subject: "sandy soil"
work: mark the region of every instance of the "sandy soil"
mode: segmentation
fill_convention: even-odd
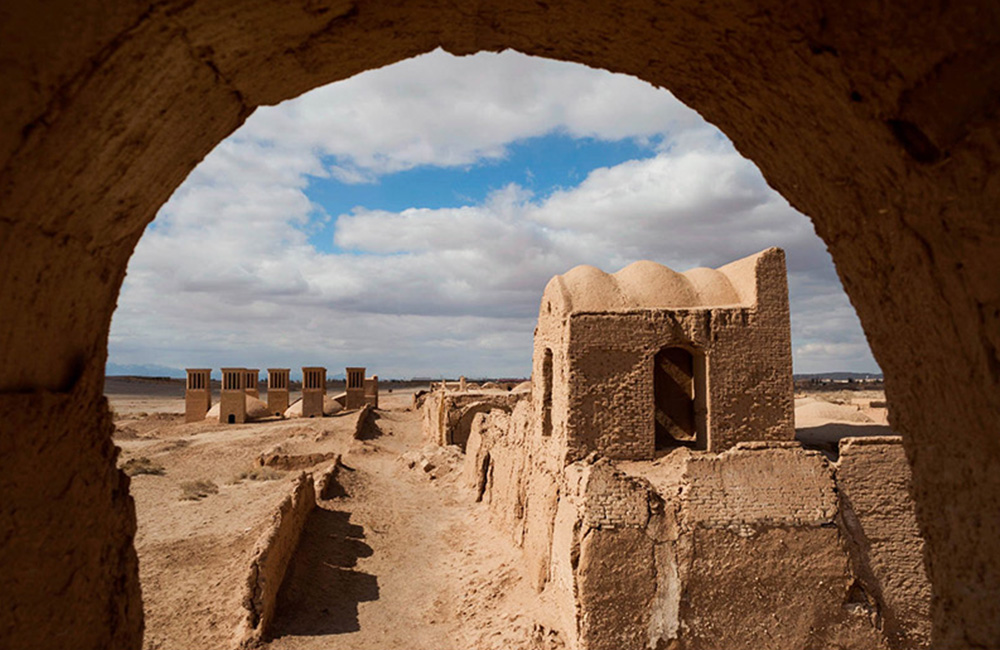
[[[252,548],[298,472],[286,472],[273,481],[237,480],[238,474],[254,467],[257,456],[278,446],[292,454],[335,452],[343,454],[340,496],[320,502],[307,524],[303,539],[280,595],[271,648],[559,648],[553,623],[544,619],[545,608],[518,570],[517,550],[488,526],[486,509],[456,484],[458,455],[429,474],[405,461],[422,447],[419,413],[408,410],[413,395],[405,391],[382,396],[382,409],[362,440],[351,439],[356,416],[225,425],[210,422],[185,424],[172,397],[132,395],[109,396],[118,419],[121,462],[142,458],[163,469],[163,475],[137,475],[131,480],[139,524],[136,542],[146,618],[145,649],[235,647],[234,632],[242,616],[240,599]],[[219,492],[197,500],[182,500],[182,483],[199,480],[214,482]]]
[[[136,503],[138,526],[136,541],[146,619],[145,648],[225,648],[234,645],[233,633],[240,619],[240,600],[252,548],[273,512],[287,493],[297,472],[275,472],[273,480],[241,480],[238,475],[255,467],[257,456],[280,443],[296,442],[298,446],[340,452],[348,446],[357,414],[318,420],[289,420],[225,426],[211,422],[184,424],[183,416],[170,413],[153,398],[146,398],[146,407],[161,409],[139,418],[124,417],[116,422],[120,430],[115,442],[122,448],[120,465],[143,457],[163,474],[142,474],[132,477],[131,493]],[[184,499],[184,483],[206,481],[215,492],[198,499]]]
[[[240,600],[252,548],[298,472],[282,472],[271,480],[238,479],[240,474],[255,467],[258,455],[278,448],[290,454],[342,454],[345,465],[335,497],[321,501],[307,523],[303,538],[279,597],[278,615],[267,647],[274,650],[395,648],[444,650],[506,648],[530,650],[561,647],[557,623],[546,617],[553,609],[540,600],[519,570],[518,550],[489,524],[486,508],[458,483],[458,453],[428,473],[406,461],[421,454],[420,414],[409,409],[412,390],[382,395],[382,408],[361,440],[352,440],[357,414],[318,419],[274,420],[243,425],[222,425],[213,422],[183,423],[183,399],[166,386],[144,394],[139,389],[108,395],[118,419],[116,441],[122,449],[121,463],[142,458],[163,474],[133,476],[131,489],[138,513],[137,547],[146,620],[145,649],[228,648],[236,645],[234,632],[242,616]],[[797,438],[835,457],[837,440],[847,435],[889,435],[881,391],[796,394]],[[183,499],[183,483],[209,480],[219,491],[196,500]],[[329,465],[324,461],[306,471]]]
[[[309,521],[300,547],[284,585],[270,649],[340,649],[431,648],[439,650],[477,648],[542,648],[553,637],[540,617],[547,610],[519,572],[517,550],[490,527],[484,505],[475,503],[458,482],[459,465],[439,466],[430,474],[408,464],[403,456],[422,447],[417,411],[382,410],[371,439],[355,445],[343,460],[350,470],[341,473],[344,496],[322,502]]]
[[[846,437],[894,435],[888,423],[888,411],[885,405],[885,396],[883,390],[863,390],[859,391],[828,391],[795,393],[795,416],[796,438],[806,446],[821,450],[833,461],[838,455],[839,440]]]

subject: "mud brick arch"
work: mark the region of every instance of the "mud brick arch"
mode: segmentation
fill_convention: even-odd
[[[0,7],[0,382],[0,405],[6,414],[0,433],[0,632],[1,646],[26,647],[135,648],[141,644],[142,618],[134,546],[135,517],[127,480],[116,470],[110,418],[101,395],[109,325],[129,257],[146,225],[191,169],[260,105],[273,104],[319,86],[441,47],[457,55],[508,48],[630,74],[668,89],[721,129],[792,205],[809,216],[827,245],[884,373],[895,428],[905,437],[933,586],[936,647],[984,647],[1000,645],[1000,233],[1000,117],[1000,4],[992,1],[873,3],[863,0],[734,0],[709,6],[697,0],[608,2],[519,0],[376,2],[372,0],[208,0],[125,3],[11,0]]]

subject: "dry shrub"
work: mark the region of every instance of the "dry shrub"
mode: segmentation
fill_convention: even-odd
[[[286,472],[265,466],[254,466],[249,469],[241,472],[230,481],[233,484],[238,483],[243,480],[262,481],[276,480],[282,478]]]
[[[183,482],[180,484],[181,492],[180,500],[199,500],[212,494],[216,494],[220,491],[218,487],[213,481],[201,479],[201,480]]]
[[[131,477],[142,474],[153,475],[163,475],[166,469],[161,465],[143,456],[144,457],[133,458],[126,461],[121,465],[120,469],[127,475]]]
[[[125,425],[116,425],[113,435],[114,439],[137,439],[140,437],[138,431],[133,427]]]

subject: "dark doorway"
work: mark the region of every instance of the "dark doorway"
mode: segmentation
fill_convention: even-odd
[[[701,367],[700,359],[686,349],[678,347],[668,347],[661,350],[654,358],[654,398],[655,444],[656,449],[667,449],[679,446],[699,447],[699,434],[698,411],[696,407],[697,392],[700,382],[696,376]]]
[[[229,414],[228,417],[228,423],[230,424],[234,424],[235,422],[235,415],[233,414]]]

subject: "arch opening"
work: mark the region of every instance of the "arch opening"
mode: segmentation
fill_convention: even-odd
[[[74,555],[40,527],[17,533],[28,546],[45,539],[41,557],[75,559],[39,588],[82,606],[61,608],[58,623],[49,609],[19,611],[28,631],[12,645],[45,646],[49,636],[80,621],[81,646],[136,647],[141,631],[128,499],[113,474],[109,422],[99,397],[108,326],[129,253],[156,209],[199,159],[259,105],[291,97],[311,87],[441,46],[460,53],[509,47],[628,72],[678,92],[729,133],[791,202],[811,216],[835,258],[889,382],[895,423],[908,444],[936,590],[935,639],[943,646],[992,646],[1000,636],[1000,561],[987,528],[969,525],[1000,504],[995,426],[1000,411],[995,273],[994,211],[1000,189],[982,179],[999,157],[991,92],[972,92],[962,78],[983,79],[988,90],[995,75],[976,73],[995,60],[996,13],[985,4],[919,10],[902,22],[891,7],[845,6],[834,21],[819,4],[792,12],[763,11],[754,3],[732,5],[714,15],[688,5],[595,8],[591,5],[486,7],[468,15],[452,5],[345,5],[334,11],[273,13],[268,5],[234,6],[215,13],[196,3],[168,12],[136,8],[103,18],[71,40],[68,26],[97,5],[43,19],[25,2],[2,25],[5,60],[44,62],[12,72],[0,148],[6,176],[1,196],[4,259],[11,274],[4,287],[0,386],[13,414],[26,394],[58,404],[51,412],[91,414],[70,432],[50,416],[12,426],[31,445],[69,445],[61,471],[86,486],[94,510],[73,513],[56,503],[39,512],[39,521],[59,521],[68,545],[76,534],[96,536],[113,569]],[[932,143],[935,156],[914,156],[886,127],[887,120]],[[35,488],[52,481],[41,471],[9,494],[11,502],[32,501]],[[747,105],[772,109],[766,120],[748,116]],[[65,594],[66,575],[82,575]],[[926,166],[943,154],[948,165]],[[11,604],[38,600],[14,595]]]

